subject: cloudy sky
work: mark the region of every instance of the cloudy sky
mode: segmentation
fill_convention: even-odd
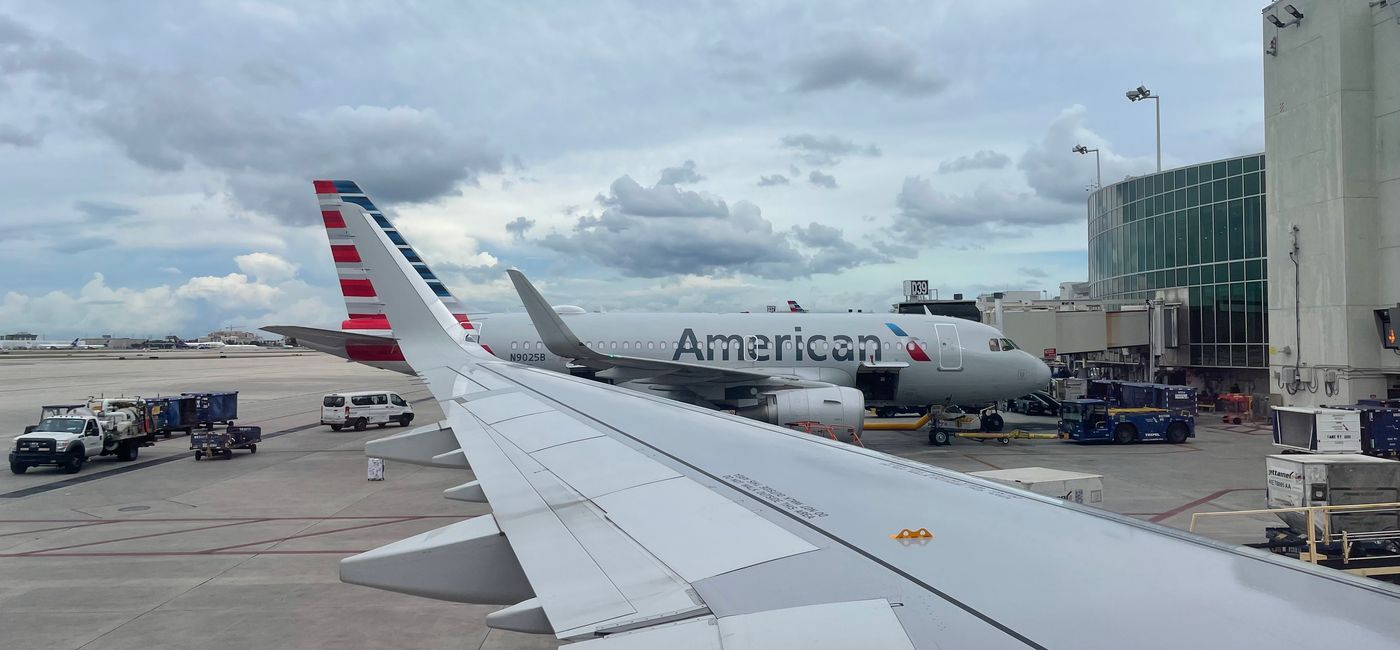
[[[1163,96],[1164,167],[1263,150],[1258,3],[1183,0],[1169,3],[1080,2],[626,3],[140,2],[20,2],[0,1],[0,225],[0,331],[27,329],[48,336],[201,334],[219,325],[336,324],[344,315],[310,183],[315,178],[357,179],[474,312],[520,308],[502,270],[518,266],[555,302],[609,310],[756,310],[792,298],[815,310],[886,309],[906,279],[928,279],[944,293],[1056,288],[1060,281],[1085,279],[1085,201],[1094,161],[1069,152],[1077,142],[1102,149],[1104,182],[1153,169],[1152,106],[1127,102],[1122,93],[1142,82]]]

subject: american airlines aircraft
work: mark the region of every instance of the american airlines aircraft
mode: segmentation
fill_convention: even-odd
[[[579,307],[562,306],[555,310],[587,348],[565,356],[547,345],[527,313],[502,313],[468,316],[464,307],[356,184],[349,181],[314,181],[349,316],[339,331],[287,326],[265,327],[311,348],[378,367],[409,372],[384,309],[384,294],[367,275],[346,225],[346,215],[363,210],[457,319],[463,335],[502,359],[614,383],[693,404],[730,410],[772,423],[815,422],[860,430],[866,405],[980,404],[1016,397],[1044,387],[1049,382],[1049,368],[987,325],[950,317],[896,314],[808,314],[790,300],[796,313],[687,314],[683,313],[588,313]],[[1001,415],[986,415],[983,424],[989,431],[1002,428]]]
[[[1394,586],[1048,497],[774,426],[501,359],[462,337],[460,323],[366,211],[347,206],[343,218],[360,263],[379,293],[403,358],[441,406],[443,420],[366,444],[367,453],[378,458],[473,471],[443,496],[491,506],[484,514],[341,560],[340,577],[345,582],[448,601],[505,606],[485,617],[490,627],[552,636],[582,650],[773,650],[1073,648],[1083,650],[1218,648],[1393,648],[1400,637],[1400,591]]]

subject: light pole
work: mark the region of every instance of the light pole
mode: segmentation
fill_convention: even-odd
[[[1157,171],[1161,172],[1161,145],[1160,122],[1160,96],[1151,93],[1151,91],[1144,86],[1140,86],[1126,93],[1126,97],[1132,102],[1148,99],[1155,100],[1156,112],[1156,135],[1157,157]]]
[[[1081,144],[1079,144],[1072,148],[1072,152],[1086,155],[1091,152],[1095,154],[1096,166],[1096,187],[1102,188],[1101,175],[1100,154],[1097,148],[1090,149]]]

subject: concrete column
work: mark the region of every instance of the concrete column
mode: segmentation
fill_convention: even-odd
[[[1347,403],[1373,394],[1386,395],[1385,371],[1400,372],[1400,358],[1381,349],[1372,309],[1400,302],[1400,182],[1396,182],[1397,154],[1397,80],[1393,63],[1400,54],[1400,29],[1387,11],[1359,2],[1294,2],[1306,16],[1299,24],[1279,29],[1262,18],[1264,45],[1276,38],[1277,55],[1264,57],[1269,314],[1270,366],[1272,374],[1299,367],[1304,384],[1292,396],[1274,380],[1273,392],[1282,393],[1285,404]],[[1324,381],[1327,368],[1338,371],[1334,395],[1328,395]],[[1280,1],[1263,12],[1289,21]],[[1290,256],[1297,226],[1297,269]]]

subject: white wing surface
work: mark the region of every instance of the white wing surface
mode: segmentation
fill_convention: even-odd
[[[343,560],[340,574],[348,582],[454,601],[508,605],[487,618],[493,627],[555,635],[593,649],[1082,648],[1333,647],[1392,648],[1400,637],[1400,593],[1390,587],[853,447],[696,407],[503,361],[450,335],[455,320],[363,212],[346,205],[346,225],[389,316],[405,359],[426,382],[442,408],[445,420],[368,444],[369,455],[473,471],[474,479],[446,492],[447,498],[488,502],[493,512]],[[905,528],[930,530],[932,538],[894,539]]]

